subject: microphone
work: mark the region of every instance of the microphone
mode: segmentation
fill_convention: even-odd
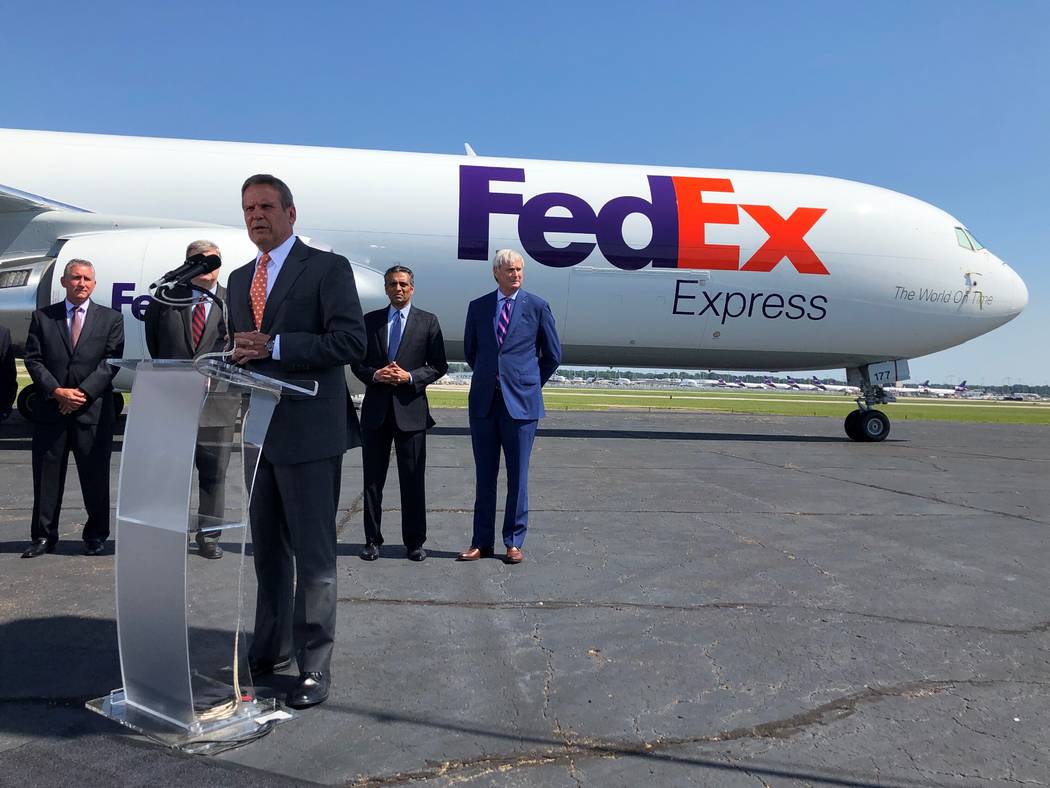
[[[190,257],[180,266],[168,272],[148,286],[151,291],[164,284],[184,284],[190,280],[205,273],[210,273],[221,266],[221,258],[213,254],[197,254]]]

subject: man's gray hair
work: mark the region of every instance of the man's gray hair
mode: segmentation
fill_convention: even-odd
[[[68,277],[70,274],[73,267],[86,267],[91,268],[94,274],[94,268],[93,263],[85,259],[75,258],[68,261],[65,265],[63,272],[63,277]]]
[[[188,245],[185,253],[187,259],[195,255],[205,253],[211,251],[221,259],[221,251],[217,245],[209,240],[205,239],[201,239],[192,242]]]
[[[404,273],[408,275],[410,281],[409,284],[414,287],[414,275],[412,270],[409,267],[399,264],[393,265],[384,272],[384,284],[386,284],[388,278],[391,274],[398,273]]]
[[[522,255],[517,251],[510,249],[500,249],[495,253],[492,264],[493,270],[499,269],[505,265],[519,263],[524,267],[524,260]]]
[[[242,186],[241,191],[242,197],[249,187],[257,185],[263,185],[272,187],[278,192],[281,203],[281,207],[286,210],[294,205],[293,197],[290,189],[284,181],[270,174],[257,174],[247,178]]]

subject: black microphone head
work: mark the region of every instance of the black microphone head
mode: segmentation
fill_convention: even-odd
[[[212,254],[207,254],[205,255],[195,255],[193,259],[199,257],[201,258],[200,262],[205,265],[204,270],[200,273],[209,273],[217,269],[221,266],[221,259],[218,255]]]

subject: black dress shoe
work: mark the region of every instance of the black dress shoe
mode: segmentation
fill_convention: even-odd
[[[379,548],[376,544],[369,542],[365,546],[360,553],[360,557],[364,560],[369,561],[377,560],[379,556]]]
[[[208,559],[222,559],[223,551],[220,545],[214,541],[202,541],[198,543],[198,554],[202,557]]]
[[[427,558],[427,554],[422,547],[416,547],[408,550],[407,556],[409,560],[419,562],[423,561]]]
[[[284,669],[290,666],[291,662],[291,657],[285,657],[274,660],[256,659],[249,656],[248,661],[249,669],[253,678],[258,678]]]
[[[84,554],[90,556],[102,555],[104,551],[104,541],[91,539],[93,540],[86,540],[84,547]]]
[[[48,553],[52,553],[55,548],[55,543],[50,541],[45,538],[34,539],[30,547],[21,554],[21,558],[33,558]]]
[[[292,708],[299,709],[307,708],[324,702],[328,698],[329,690],[329,681],[326,675],[320,672],[307,672],[300,675],[298,683],[286,696],[286,705]]]

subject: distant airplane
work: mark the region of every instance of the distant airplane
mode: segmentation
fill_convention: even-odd
[[[817,390],[817,386],[811,383],[803,382],[795,380],[792,376],[788,375],[787,378],[787,384],[791,389],[801,391],[812,391]]]
[[[821,382],[818,377],[814,375],[811,379],[813,386],[819,390],[847,394],[859,394],[860,390],[858,387],[846,385],[830,384]]]
[[[960,396],[968,390],[966,379],[952,388],[945,388],[931,387],[928,379],[920,387],[921,393],[941,398],[950,397],[956,397]]]
[[[862,390],[844,428],[854,440],[880,441],[889,433],[890,421],[876,406],[889,400],[884,386],[907,376],[907,360],[958,345],[1014,319],[1029,301],[1025,284],[1009,266],[981,246],[960,221],[936,207],[890,190],[825,176],[653,166],[617,165],[11,130],[0,131],[0,322],[8,326],[20,352],[33,309],[61,299],[60,270],[74,257],[96,262],[96,300],[125,314],[126,358],[147,356],[142,319],[150,299],[147,284],[180,263],[186,243],[205,236],[223,250],[223,276],[256,253],[243,227],[237,196],[245,176],[270,171],[288,182],[298,200],[297,234],[349,258],[365,310],[385,305],[382,272],[397,261],[414,269],[421,305],[440,315],[450,360],[462,359],[462,328],[468,298],[493,287],[489,263],[496,248],[520,248],[528,260],[527,287],[547,297],[557,320],[566,364],[687,369],[785,370],[846,368],[847,382]],[[116,382],[126,388],[131,378],[123,372]]]
[[[772,390],[789,390],[792,388],[789,384],[776,382],[770,376],[766,376],[761,385],[765,388]]]
[[[745,384],[734,379],[727,380],[724,378],[718,378],[715,384],[716,386],[726,388],[746,388]]]

